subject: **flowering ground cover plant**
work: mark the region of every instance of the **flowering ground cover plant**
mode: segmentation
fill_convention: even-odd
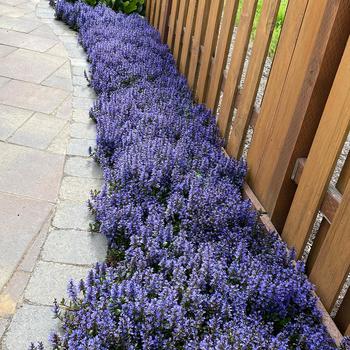
[[[87,52],[91,73],[91,85],[99,96],[90,114],[97,124],[97,146],[95,157],[103,169],[104,183],[102,190],[92,196],[90,206],[96,217],[96,229],[107,237],[109,244],[107,262],[95,265],[84,282],[70,282],[68,288],[70,300],[54,307],[55,315],[62,320],[63,334],[52,334],[51,341],[53,349],[129,350],[134,349],[314,349],[337,349],[322,323],[312,288],[304,273],[304,264],[294,261],[294,256],[274,233],[266,234],[258,222],[258,215],[241,195],[246,169],[244,162],[228,158],[223,154],[214,116],[203,106],[195,103],[185,80],[177,71],[173,58],[166,45],[161,43],[159,34],[139,15],[125,16],[103,6],[91,7],[83,3],[59,0],[56,6],[57,17],[79,31],[79,40]]]

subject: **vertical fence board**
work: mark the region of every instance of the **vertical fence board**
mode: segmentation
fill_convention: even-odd
[[[197,7],[197,0],[189,0],[188,12],[186,22],[186,30],[184,34],[182,52],[181,50],[180,65],[180,69],[181,73],[186,74],[187,70],[188,61],[189,55],[189,51],[192,37],[195,20],[195,15]]]
[[[350,187],[350,182],[345,189],[344,195],[334,220],[331,226],[310,274],[310,279],[316,286],[316,290],[326,308],[330,313],[338,297],[340,291],[346,279],[350,269]],[[330,276],[332,281],[330,284]]]
[[[169,24],[169,28],[168,32],[167,43],[171,51],[172,47],[173,49],[174,37],[175,29],[179,2],[181,0],[172,0],[171,13],[170,12]]]
[[[177,20],[177,23],[175,37],[175,41],[173,53],[176,62],[180,61],[179,60],[180,48],[181,46],[183,33],[183,29],[185,21],[186,16],[187,4],[188,0],[180,0],[179,12]]]
[[[221,19],[222,8],[223,4],[223,0],[212,0],[209,14],[208,23],[205,34],[205,39],[203,53],[201,62],[196,90],[196,96],[200,102],[204,102],[206,96],[208,79],[211,65],[212,58],[215,52],[217,40],[218,31]]]
[[[146,0],[146,8],[145,15],[146,13],[146,17],[149,21],[150,16],[150,12],[151,0]]]
[[[298,254],[302,254],[304,248],[322,200],[325,194],[337,160],[348,134],[350,126],[350,40],[349,40],[335,80],[309,154],[296,192],[282,234],[282,238],[286,241],[289,246],[294,246]]]
[[[158,29],[159,31],[159,27],[160,15],[161,3],[165,1],[163,0],[157,0],[156,3],[155,14],[154,23],[154,27]]]
[[[239,105],[235,119],[232,126],[226,150],[229,155],[238,158],[241,156],[244,144],[245,136],[249,123],[249,119],[253,109],[256,96],[269,47],[280,2],[279,0],[268,0],[263,2],[263,6],[252,51],[252,55],[249,62],[248,69]]]
[[[194,34],[192,40],[191,52],[190,59],[188,75],[188,83],[192,90],[195,86],[197,67],[198,64],[200,51],[201,47],[201,43],[206,23],[207,23],[207,18],[206,14],[208,13],[208,8],[210,4],[210,0],[199,0],[198,5],[196,16],[196,21],[195,25]]]
[[[342,169],[338,180],[336,186],[336,188],[341,192],[339,193],[344,193],[345,188],[347,184],[350,180],[350,153],[349,153]]]
[[[350,336],[350,288],[349,288],[346,293],[346,294],[338,311],[335,318],[335,322],[341,332],[346,336]]]
[[[208,93],[207,106],[213,111],[216,109],[221,87],[223,75],[232,39],[232,35],[238,7],[239,1],[237,0],[233,0],[231,1],[226,1],[224,7],[224,12],[221,31],[220,35],[218,40],[217,51],[214,58],[213,67],[210,79],[210,89]]]
[[[220,132],[223,137],[226,137],[229,130],[228,126],[231,121],[235,99],[240,80],[249,41],[257,4],[257,0],[248,0],[244,1],[236,38],[233,50],[231,62],[225,84],[220,111],[218,118],[218,125]]]
[[[325,104],[340,60],[343,52],[350,27],[346,24],[350,13],[345,11],[347,0],[309,0],[307,8],[296,46],[289,67],[285,82],[278,88],[282,90],[275,112],[267,117],[269,128],[259,148],[260,158],[258,162],[258,172],[256,167],[250,175],[250,182],[256,194],[265,206],[278,230],[282,231],[296,188],[295,184],[291,180],[291,176],[295,163],[298,158],[307,156]],[[345,21],[338,21],[342,16]],[[257,127],[257,133],[262,132]]]
[[[163,42],[167,41],[166,40],[168,20],[169,18],[169,12],[171,1],[172,0],[163,0],[162,2],[160,15],[159,24],[159,29],[161,36]]]
[[[154,24],[155,18],[156,4],[158,0],[152,0],[151,4],[150,15],[150,22],[153,26]]]

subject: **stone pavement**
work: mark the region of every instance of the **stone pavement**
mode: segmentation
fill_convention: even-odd
[[[58,323],[52,317],[51,306],[55,297],[59,299],[65,296],[66,283],[70,278],[77,279],[83,278],[94,262],[104,260],[106,252],[106,243],[102,236],[91,234],[88,230],[91,220],[86,203],[91,189],[99,188],[101,184],[101,172],[88,155],[88,147],[94,147],[95,128],[88,116],[88,110],[95,96],[84,79],[84,72],[87,68],[84,52],[77,43],[76,34],[60,22],[54,20],[53,10],[48,6],[48,0],[0,0],[0,224],[0,350],[26,350],[31,341],[43,340],[47,345],[47,338],[51,329],[57,329]]]

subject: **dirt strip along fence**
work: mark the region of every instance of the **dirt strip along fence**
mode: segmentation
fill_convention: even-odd
[[[267,59],[272,35],[281,0],[264,0],[259,12],[260,18],[254,22],[259,0],[217,0],[147,0],[146,5],[146,16],[151,24],[158,29],[164,42],[171,50],[181,73],[185,75],[197,101],[206,104],[216,116],[219,129],[226,142],[225,150],[229,156],[240,158],[245,151],[249,169],[245,192],[257,208],[267,212],[262,218],[268,228],[275,228],[289,247],[295,247],[298,258],[306,259],[307,272],[321,300],[320,307],[325,309],[325,322],[337,342],[345,335],[350,335],[350,292],[348,288],[350,264],[350,160],[348,156],[350,117],[350,0],[290,0],[266,85],[263,91],[261,104],[257,106],[256,101]]]

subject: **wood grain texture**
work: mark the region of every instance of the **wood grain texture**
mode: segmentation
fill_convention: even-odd
[[[282,231],[292,201],[297,187],[290,179],[296,159],[300,157],[306,157],[309,151],[334,79],[349,33],[349,24],[350,12],[345,10],[349,4],[349,0],[321,1],[309,0],[307,8],[295,49],[288,70],[285,82],[276,91],[282,90],[274,115],[270,113],[268,123],[270,129],[265,134],[261,144],[254,151],[259,154],[256,164],[250,163],[252,172],[249,176],[249,182],[259,198],[264,204],[277,228]],[[262,131],[258,126],[253,139],[258,136]],[[266,124],[261,128],[266,131]]]
[[[172,50],[174,41],[175,29],[178,11],[179,3],[180,0],[172,0],[172,2],[169,20],[169,26],[167,39],[167,43],[170,49],[171,50]]]
[[[336,315],[335,320],[336,325],[338,326],[340,331],[345,335],[343,336],[350,336],[350,289],[348,289],[340,307]]]
[[[199,0],[198,3],[198,8],[196,14],[196,19],[194,33],[192,40],[192,44],[191,48],[190,59],[188,74],[188,82],[191,89],[194,89],[196,84],[197,71],[200,53],[201,45],[204,35],[207,22],[207,17],[208,11],[210,4],[210,0]]]
[[[350,187],[350,182],[345,189],[342,201],[332,224],[328,232],[323,244],[315,261],[309,277],[312,282],[316,285],[316,290],[324,305],[328,312],[331,311],[336,301],[350,270]]]
[[[195,16],[197,8],[197,0],[189,0],[188,10],[185,28],[186,28],[184,35],[179,67],[182,74],[186,75],[189,58],[189,53],[193,32],[195,21]]]
[[[243,88],[241,100],[235,118],[233,122],[226,149],[228,154],[233,157],[237,158],[241,157],[244,145],[245,138],[255,101],[256,96],[269,47],[270,42],[273,31],[276,18],[280,3],[278,0],[268,0],[263,2],[263,6],[257,29],[256,36],[253,47]]]
[[[350,41],[349,41],[333,85],[308,157],[296,192],[282,234],[282,238],[286,241],[289,246],[294,246],[299,257],[302,253],[316,216],[326,192],[336,163],[341,150],[346,139],[350,128]]]
[[[232,40],[232,35],[237,12],[239,0],[233,0],[231,1],[226,1],[224,6],[223,15],[222,26],[218,40],[217,49],[212,67],[213,67],[210,78],[210,88],[208,92],[207,103],[207,107],[214,111],[217,106],[218,98],[220,94],[223,77],[223,73],[227,62],[227,58]]]
[[[220,132],[223,137],[227,137],[229,130],[229,125],[231,121],[234,106],[241,75],[243,68],[251,31],[257,4],[257,0],[248,0],[244,1],[236,38],[233,50],[231,62],[227,76],[220,110],[218,118],[218,125]]]
[[[159,29],[161,36],[162,41],[165,42],[167,37],[168,29],[169,13],[171,6],[171,0],[163,0],[162,3],[160,15],[159,24]]]
[[[212,57],[214,56],[216,47],[219,27],[220,23],[223,4],[224,0],[212,0],[210,8],[208,22],[205,34],[204,48],[200,66],[198,80],[195,93],[198,101],[204,103],[206,98],[207,90],[207,86],[211,67]]]
[[[176,30],[175,37],[175,42],[173,51],[173,55],[176,62],[177,62],[178,64],[181,51],[179,50],[181,49],[184,25],[186,20],[187,10],[188,4],[188,0],[180,0],[179,12],[177,20]]]

